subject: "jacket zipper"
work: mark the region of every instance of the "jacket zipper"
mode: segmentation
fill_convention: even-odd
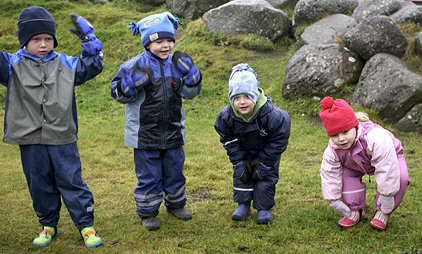
[[[355,164],[358,170],[366,174],[368,173],[360,167],[359,164],[356,163],[353,158],[351,154],[351,152],[349,149],[348,154],[350,159],[353,163],[354,164]]]
[[[161,130],[163,135],[162,136],[162,147],[165,147],[165,123],[167,116],[167,112],[166,108],[167,98],[165,82],[164,70],[163,66],[164,64],[160,61],[159,60],[161,73],[162,78],[162,82],[163,92],[164,98],[162,106],[163,108],[163,114]]]

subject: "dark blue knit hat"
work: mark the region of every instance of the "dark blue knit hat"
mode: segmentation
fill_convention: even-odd
[[[36,6],[32,6],[22,10],[19,16],[18,21],[18,37],[20,44],[20,48],[23,48],[32,37],[38,34],[48,33],[52,35],[54,39],[54,48],[58,46],[58,44],[55,36],[56,30],[55,21],[52,16],[47,10],[42,7]]]

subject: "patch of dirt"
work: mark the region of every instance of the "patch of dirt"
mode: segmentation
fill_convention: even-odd
[[[309,116],[308,119],[308,121],[312,123],[316,126],[318,127],[325,128],[319,116]]]
[[[190,202],[201,202],[206,200],[210,200],[215,201],[223,200],[223,198],[212,198],[208,196],[208,192],[214,189],[206,188],[203,188],[193,191],[193,193],[189,195],[189,198]]]
[[[176,47],[178,43],[178,42],[182,37],[184,33],[183,32],[179,30],[175,30],[176,43],[175,41],[174,46],[175,47]]]

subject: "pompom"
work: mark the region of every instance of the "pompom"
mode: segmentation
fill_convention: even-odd
[[[132,21],[129,23],[131,24],[126,27],[131,29],[134,36],[138,35],[140,32],[139,28],[137,23],[133,21]]]
[[[326,110],[332,108],[332,107],[334,103],[334,102],[333,98],[329,97],[325,97],[320,103],[323,110]]]
[[[248,71],[254,74],[255,78],[257,78],[257,75],[253,69],[246,63],[243,63],[239,64],[233,67],[232,70],[231,76],[229,80],[231,80],[233,76],[236,72]],[[258,84],[259,86],[259,83]]]
[[[169,13],[168,12],[169,16],[168,17],[171,22],[172,22],[174,30],[178,30],[179,24],[183,25],[182,24],[182,22],[177,18],[179,17],[174,16]]]

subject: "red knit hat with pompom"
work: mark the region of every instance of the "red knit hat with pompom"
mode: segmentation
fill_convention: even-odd
[[[356,116],[354,111],[351,107],[345,100],[341,99],[334,100],[330,97],[326,97],[320,102],[322,109],[320,112],[320,117],[324,126],[325,126],[328,136],[332,136],[358,126],[359,122]]]

